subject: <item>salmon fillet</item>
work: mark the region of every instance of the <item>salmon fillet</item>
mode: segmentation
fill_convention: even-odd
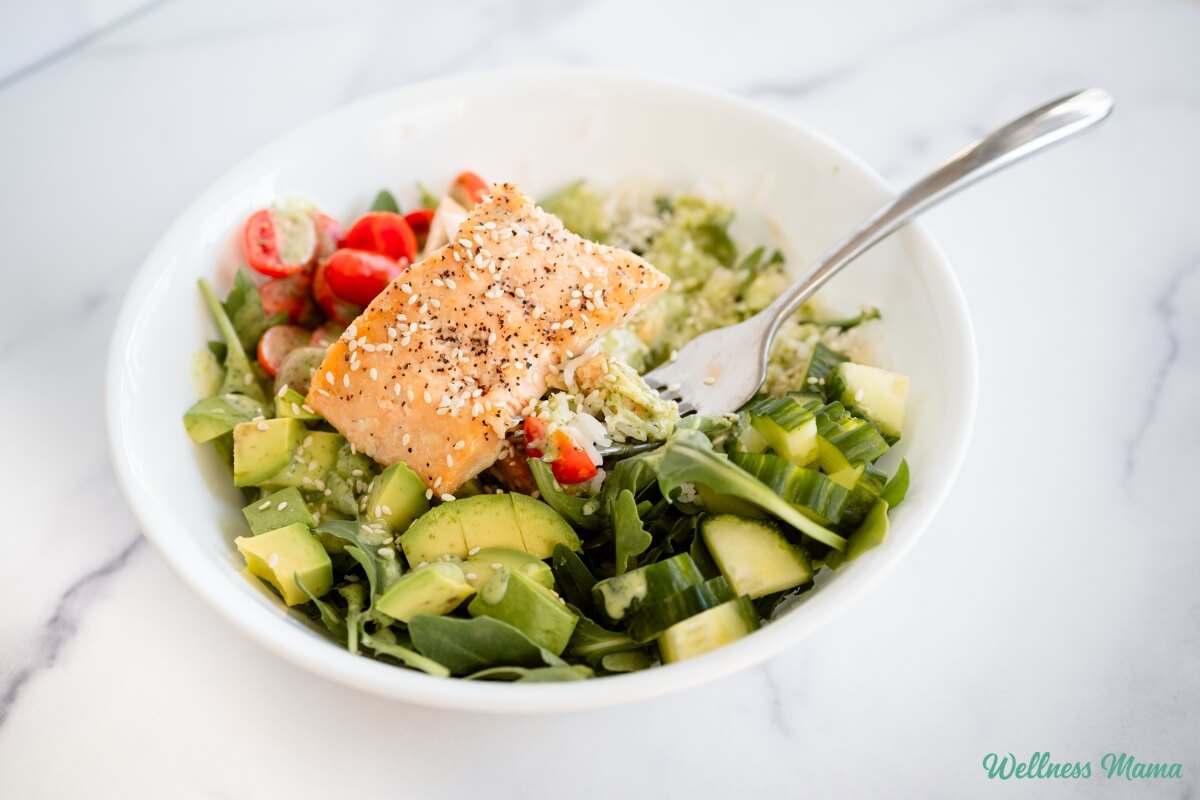
[[[668,284],[667,278],[634,253],[589,242],[563,228],[562,221],[540,209],[512,184],[497,184],[471,211],[452,242],[426,256],[395,279],[331,347],[314,378],[307,402],[358,449],[385,465],[404,461],[437,493],[450,493],[496,461],[506,448],[505,435],[527,405],[545,394],[548,377],[607,331],[621,324]]]

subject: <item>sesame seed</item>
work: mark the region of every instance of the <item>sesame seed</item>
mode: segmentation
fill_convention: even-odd
[[[381,509],[384,515],[390,516],[392,514],[392,510],[389,505],[383,504],[385,505],[381,505]]]
[[[271,553],[268,560],[268,566],[273,569],[279,562],[279,557],[278,553]]]
[[[299,416],[301,412],[299,405],[294,402],[291,405],[291,409],[293,416]]]
[[[447,453],[446,458],[446,462],[448,467],[453,467],[454,462],[452,454]]]
[[[283,511],[288,505],[287,501],[282,501],[277,505],[276,510],[279,511]]]
[[[454,446],[454,450],[462,450],[465,446],[465,441],[460,439],[456,442]]]
[[[335,380],[332,371],[327,371],[325,374],[325,379],[328,384],[333,385],[335,384]]]
[[[671,383],[673,384],[668,384],[666,388],[668,392],[675,392],[679,390],[681,386],[679,383]]]
[[[285,383],[278,392],[276,396],[282,399],[287,392],[288,387]]]
[[[426,403],[432,403],[432,394],[427,390],[423,392],[423,398]]]
[[[248,386],[252,384],[254,379],[252,373],[247,373],[244,377],[244,383]]]
[[[473,556],[477,554],[481,549],[478,545],[468,550],[468,556]]]
[[[445,285],[444,281],[439,278],[435,278],[432,282],[433,285],[440,287]]]
[[[344,373],[342,382],[344,388],[349,388],[350,384],[350,377],[349,373]]]
[[[468,250],[472,249],[472,242],[466,238],[458,240],[458,243]]]
[[[406,282],[406,283],[401,284],[401,290],[407,294],[412,294],[413,292],[412,288],[410,284]]]
[[[419,294],[412,294],[409,299],[407,304],[412,305],[417,302],[419,298]]]
[[[369,369],[369,377],[373,380],[378,380],[378,372],[376,368],[373,367]]]
[[[433,495],[433,490],[431,489],[427,489],[425,493],[425,496],[427,500],[432,499]]]
[[[258,510],[262,511],[270,507],[271,503],[268,499],[258,506]]]
[[[469,278],[473,281],[479,281],[479,275],[473,270],[468,272]]]
[[[447,493],[445,493],[440,496],[441,500],[445,502],[450,502],[456,499],[454,495]]]
[[[456,290],[457,286],[455,281],[451,279],[446,279],[445,283],[446,287],[452,290]]]
[[[470,581],[477,580],[478,576],[475,572],[466,573],[466,578]]]
[[[315,414],[315,411],[307,404],[302,404],[301,409],[305,412],[309,414]]]
[[[374,516],[377,518],[383,515],[382,509],[380,505],[376,505],[374,508]]]
[[[265,422],[259,422],[256,426],[257,429],[261,431],[265,431],[269,430],[269,425]]]
[[[494,562],[490,565],[493,570],[497,570],[501,569],[503,565],[498,562]]]
[[[854,400],[857,402],[861,402],[864,396],[864,389],[860,388],[854,393]]]
[[[703,383],[706,385],[712,385],[716,382],[716,378],[712,376],[708,376],[703,379]]]
[[[310,447],[313,443],[314,439],[312,435],[307,435],[304,439],[301,446],[304,448]]]
[[[361,477],[365,474],[362,469],[354,469],[351,473],[352,477]]]
[[[408,389],[406,395],[408,402],[413,402],[415,398],[414,390]]]

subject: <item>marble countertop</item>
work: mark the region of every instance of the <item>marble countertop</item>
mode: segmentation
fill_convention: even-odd
[[[259,797],[459,797],[486,787],[488,796],[647,797],[1182,797],[1197,791],[1200,756],[1200,535],[1191,503],[1200,487],[1200,228],[1195,187],[1200,185],[1200,4],[1148,2],[672,3],[405,4],[178,0],[151,6],[0,84],[0,232],[7,311],[0,321],[0,370],[8,431],[0,465],[7,514],[0,584],[0,798]],[[399,705],[332,684],[278,659],[235,632],[179,583],[141,536],[114,483],[107,457],[101,398],[106,340],[126,286],[158,235],[198,192],[248,152],[317,113],[393,85],[462,70],[560,64],[603,66],[686,79],[733,91],[831,134],[899,184],[973,137],[1032,105],[1087,84],[1110,89],[1118,110],[1101,130],[977,188],[928,216],[928,226],[958,269],[976,324],[983,377],[976,435],[953,495],[906,562],[834,624],[760,668],[674,696],[614,710],[525,718],[470,715]],[[984,757],[1049,751],[1053,761],[1091,761],[1087,780],[987,780]],[[1110,752],[1183,765],[1183,778],[1134,782],[1106,777],[1100,760]]]

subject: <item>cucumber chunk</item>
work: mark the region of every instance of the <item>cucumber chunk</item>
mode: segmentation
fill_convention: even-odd
[[[904,423],[909,385],[909,378],[879,368],[846,362],[837,366],[828,382],[828,394],[831,399],[840,401],[852,414],[863,417],[872,422],[889,442],[893,443],[901,437]]]
[[[840,402],[834,401],[817,413],[819,463],[822,470],[829,475],[860,464],[873,462],[889,450],[887,442],[871,422],[852,416]]]
[[[739,639],[757,629],[760,623],[752,603],[748,598],[742,596],[688,618],[668,628],[657,640],[664,663],[672,663],[702,655]]]
[[[633,613],[629,628],[630,636],[641,643],[655,638],[669,627],[706,610],[734,599],[735,594],[724,577],[718,577],[701,584],[689,587],[660,601],[643,605]]]
[[[756,598],[796,587],[811,581],[813,576],[811,561],[804,551],[787,540],[779,526],[769,521],[744,518],[722,514],[706,518],[701,524],[701,534],[708,549],[735,594]]]
[[[872,464],[862,464],[837,472],[829,476],[831,480],[845,487],[849,492],[838,524],[839,528],[852,531],[861,524],[883,491],[888,482],[887,474]]]
[[[816,470],[798,467],[780,457],[769,454],[754,454],[735,452],[730,454],[731,461],[754,476],[767,485],[786,501],[820,524],[826,526],[841,520],[849,492],[844,486]],[[741,514],[732,508],[722,509],[709,509],[737,513],[741,516],[756,517],[760,514]]]
[[[839,364],[849,361],[847,357],[819,342],[815,346],[804,379],[804,388],[820,392],[826,384],[829,376]]]
[[[767,445],[796,466],[804,466],[818,460],[816,412],[825,405],[821,398],[809,395],[787,395],[789,396],[764,398],[752,404],[748,409],[752,424]]]
[[[647,565],[623,574],[597,582],[593,588],[594,603],[610,620],[617,621],[624,619],[630,611],[644,604],[658,601],[689,587],[703,582],[704,578],[688,553],[682,553],[663,561]]]

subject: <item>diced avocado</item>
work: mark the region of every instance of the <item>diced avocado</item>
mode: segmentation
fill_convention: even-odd
[[[394,619],[407,623],[415,616],[421,614],[440,616],[451,612],[475,592],[475,588],[466,581],[462,569],[458,564],[450,562],[438,562],[412,571],[399,578],[376,602],[376,608]]]
[[[285,387],[282,392],[275,395],[275,417],[290,417],[306,421],[314,421],[322,419],[319,415],[308,406],[305,397],[290,387]]]
[[[523,549],[539,559],[545,559],[551,556],[556,545],[561,544],[577,552],[582,549],[582,545],[576,533],[564,519],[548,505],[524,494],[510,493],[506,495],[512,503],[523,542]]]
[[[828,394],[832,399],[841,401],[850,412],[870,420],[889,441],[894,443],[902,434],[910,381],[908,377],[875,367],[846,362],[838,365],[829,380]]]
[[[642,604],[655,602],[704,581],[703,576],[689,554],[682,553],[666,560],[646,565],[620,575],[597,582],[593,588],[594,603],[610,620],[619,621]]]
[[[332,565],[328,554],[306,524],[295,523],[281,528],[250,537],[238,537],[234,542],[245,559],[250,572],[273,585],[280,593],[285,603],[290,606],[308,602],[308,597],[297,584],[295,578],[299,577],[309,591],[319,598],[332,588]]]
[[[487,494],[448,502],[436,507],[416,520],[400,538],[400,543],[410,564],[437,560],[448,554],[464,560],[473,547],[503,547],[525,551],[539,559],[549,558],[556,544],[563,544],[577,551],[582,547],[573,530],[548,506],[526,496],[517,494]]]
[[[802,585],[812,580],[813,572],[810,560],[802,550],[787,540],[779,526],[769,521],[743,518],[731,515],[715,515],[706,518],[701,524],[701,533],[705,544],[735,594],[756,598]]]
[[[387,468],[372,481],[367,501],[366,512],[367,519],[383,521],[390,531],[397,533],[407,530],[413,521],[428,511],[430,507],[426,494],[426,488],[420,477],[404,463],[399,462]]]
[[[483,495],[453,501],[451,505],[457,509],[468,550],[493,547],[520,550],[526,550],[517,516],[509,494]]]
[[[664,663],[672,663],[702,655],[739,639],[757,629],[760,623],[752,603],[747,597],[743,596],[702,612],[670,627],[658,639],[659,649]]]
[[[375,463],[366,455],[358,452],[347,442],[343,442],[337,454],[335,470],[355,488],[361,482],[364,487],[374,478]],[[365,488],[361,490],[356,489],[356,493],[365,493]]]
[[[227,393],[199,401],[184,414],[185,427],[190,438],[197,444],[207,442],[232,431],[238,424],[250,421],[264,414],[263,406],[253,398],[238,393]]]
[[[302,423],[294,419],[274,419],[240,423],[234,430],[234,483],[239,487],[257,485],[263,483],[287,467],[306,432]]]
[[[797,466],[804,466],[816,460],[818,455],[817,444],[817,428],[815,413],[824,405],[823,398],[806,395],[790,395],[779,398],[765,398],[754,403],[748,409],[753,426],[775,452]]]
[[[554,589],[554,578],[552,570],[545,562],[522,550],[506,548],[483,548],[470,555],[462,564],[467,579],[478,591],[496,570],[503,567],[522,574],[547,588]]]
[[[344,437],[336,433],[320,431],[306,431],[291,458],[287,467],[269,478],[262,485],[268,488],[293,486],[311,491],[334,467],[340,449],[345,443]]]
[[[887,442],[871,422],[851,416],[841,403],[834,401],[818,412],[816,417],[818,432],[818,458],[821,469],[828,475],[864,463],[874,462],[889,449]]]
[[[535,643],[556,655],[560,655],[566,647],[578,622],[578,617],[565,607],[565,603],[545,587],[520,573],[501,566],[491,577],[468,606],[468,611],[473,617],[489,616],[507,623],[521,630]]]
[[[459,513],[454,506],[470,501],[455,501],[436,506],[415,521],[404,534],[400,536],[398,541],[410,566],[415,567],[423,563],[430,563],[440,561],[443,555],[451,555],[461,559],[466,557],[468,550],[459,518]]]
[[[244,507],[242,511],[253,533],[261,534],[297,523],[307,525],[312,524],[313,518],[304,498],[297,489],[290,487],[264,497]]]

